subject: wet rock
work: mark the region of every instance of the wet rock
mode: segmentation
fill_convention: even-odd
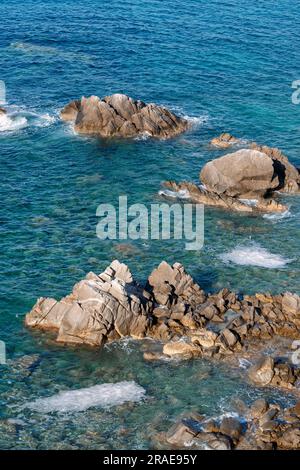
[[[274,368],[274,359],[268,356],[263,358],[256,364],[249,369],[249,377],[255,384],[263,386],[270,384],[273,378],[275,373]]]
[[[222,133],[221,135],[217,137],[212,139],[210,143],[217,148],[226,149],[238,143],[239,143],[239,139],[235,138],[235,137],[228,133]]]
[[[220,427],[220,432],[225,435],[228,436],[235,441],[238,441],[242,433],[243,429],[242,425],[238,418],[230,417],[224,417],[221,422]]]
[[[172,137],[184,131],[188,128],[188,121],[172,113],[167,109],[152,103],[146,104],[141,101],[137,101],[123,94],[114,94],[101,99],[95,95],[88,98],[82,97],[81,100],[75,100],[68,104],[61,112],[61,118],[65,121],[74,121],[75,125],[75,131],[82,134],[92,134],[99,135],[103,137],[134,137],[145,133],[151,136],[161,138],[167,138]]]
[[[198,346],[192,343],[188,343],[183,341],[179,341],[175,342],[174,340],[174,342],[170,342],[165,344],[163,348],[163,353],[166,355],[171,357],[176,356],[180,356],[184,358],[188,357],[188,358],[201,355],[201,348]]]

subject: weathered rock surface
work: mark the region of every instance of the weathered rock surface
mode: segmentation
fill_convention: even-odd
[[[178,193],[184,191],[186,196],[185,197],[196,203],[211,206],[219,207],[224,209],[247,213],[266,212],[283,212],[287,210],[287,206],[286,206],[271,198],[260,198],[255,199],[253,204],[249,201],[234,197],[223,194],[219,194],[209,191],[202,185],[198,185],[188,182],[177,183],[172,181],[168,181],[163,183],[166,188]]]
[[[300,191],[300,176],[299,169],[294,166],[282,152],[281,150],[263,145],[260,145],[255,142],[248,142],[249,148],[263,153],[271,158],[273,162],[275,174],[278,182],[278,186],[276,189],[283,192],[296,193]],[[224,133],[219,136],[211,140],[211,144],[219,148],[227,148],[236,144],[245,146],[248,143],[227,133]]]
[[[264,153],[255,150],[245,149],[241,149],[236,152],[228,154],[207,163],[203,168],[200,174],[200,179],[208,191],[219,195],[223,194],[232,197],[262,197],[270,190],[274,190],[279,187],[279,179],[276,173],[272,159]]]
[[[226,149],[234,145],[239,143],[239,139],[233,136],[229,133],[222,133],[221,135],[217,137],[212,139],[210,143],[217,148]]]
[[[84,280],[75,285],[71,294],[58,302],[53,299],[40,298],[26,318],[25,322],[28,326],[46,329],[53,329],[58,331],[57,341],[69,343],[84,343],[96,346],[101,346],[108,340],[128,336],[139,338],[144,337],[151,321],[147,311],[151,303],[143,294],[143,290],[133,281],[131,273],[124,264],[115,261],[99,276],[93,273],[89,273]]]
[[[126,265],[115,261],[101,274],[89,273],[86,278],[74,286],[72,293],[59,301],[49,298],[41,298],[26,316],[25,322],[27,326],[56,331],[58,342],[85,344],[99,347],[108,342],[126,336],[137,338],[151,337],[164,343],[160,350],[145,351],[144,360],[156,360],[165,357],[180,357],[185,360],[194,357],[206,357],[220,360],[246,356],[249,360],[249,345],[261,344],[280,336],[300,340],[300,296],[287,292],[280,295],[262,294],[239,296],[226,288],[212,295],[207,295],[179,263],[170,264],[163,262],[152,272],[144,286],[137,285]],[[249,375],[251,380],[260,387],[268,385],[294,389],[299,378],[299,370],[278,359],[266,356],[251,368]]]
[[[172,113],[167,109],[152,103],[146,104],[141,101],[134,100],[126,95],[122,94],[114,94],[101,99],[95,95],[88,98],[82,97],[81,100],[75,100],[68,104],[61,112],[61,118],[65,121],[74,121],[74,127],[76,132],[83,134],[92,134],[99,135],[103,137],[134,137],[145,133],[151,136],[161,138],[168,138],[185,131],[188,127],[188,122],[187,120]]]
[[[293,365],[283,361],[276,359],[275,360],[271,357],[265,356],[249,369],[249,377],[251,381],[257,385],[262,386],[273,386],[290,389],[291,390],[294,388],[295,384],[298,379],[300,375],[300,370]]]
[[[245,414],[234,417],[232,416],[223,416],[211,418],[207,418],[203,416],[183,418],[176,423],[166,434],[161,436],[165,441],[165,443],[175,448],[183,448],[217,450],[296,450],[300,450],[300,418],[297,412],[297,407],[283,409],[278,404],[270,404],[263,400],[257,400],[248,409],[245,405]]]

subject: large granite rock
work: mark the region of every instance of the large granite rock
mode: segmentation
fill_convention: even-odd
[[[122,94],[113,94],[102,99],[96,96],[92,96],[88,98],[82,97],[81,100],[75,100],[68,104],[61,112],[61,118],[65,121],[74,121],[75,131],[82,134],[92,134],[99,135],[103,137],[134,137],[145,133],[151,136],[161,138],[168,138],[176,135],[184,131],[188,128],[188,121],[183,118],[177,116],[165,108],[152,103],[148,104],[138,100],[134,100],[126,95]]]
[[[228,154],[207,163],[203,168],[200,174],[200,179],[208,191],[221,195],[223,194],[232,197],[252,197],[263,196],[270,190],[276,189],[279,185],[279,179],[274,166],[273,160],[267,155],[256,150],[244,149]]]
[[[69,343],[83,343],[101,347],[108,340],[128,336],[139,338],[144,337],[150,322],[148,313],[151,303],[148,299],[144,297],[143,290],[135,283],[129,270],[124,264],[114,261],[101,275],[89,273],[84,280],[75,285],[71,294],[58,302],[53,299],[41,298],[26,316],[26,325],[46,329],[53,329],[58,331],[57,341]]]
[[[299,169],[295,167],[283,153],[280,149],[258,144],[255,142],[251,142],[235,137],[228,133],[222,133],[220,136],[216,137],[211,140],[211,145],[221,149],[229,148],[236,145],[239,146],[246,146],[253,150],[261,152],[268,156],[272,159],[274,166],[274,170],[278,180],[278,186],[276,189],[283,192],[295,193],[299,192],[300,180],[300,174]]]

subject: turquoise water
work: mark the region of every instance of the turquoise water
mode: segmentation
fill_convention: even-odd
[[[169,179],[197,181],[199,171],[205,162],[223,153],[209,148],[208,141],[222,131],[282,149],[294,164],[299,164],[300,107],[293,104],[291,83],[299,78],[300,30],[297,22],[298,4],[285,1],[275,2],[203,1],[99,1],[73,2],[64,0],[43,2],[6,0],[0,7],[1,17],[5,19],[0,32],[1,80],[6,81],[7,107],[17,125],[0,130],[1,185],[0,230],[1,235],[0,274],[0,339],[6,342],[8,359],[14,360],[25,354],[41,354],[40,364],[26,380],[8,367],[1,367],[1,418],[18,417],[25,423],[17,435],[1,435],[1,448],[54,448],[60,445],[93,448],[139,448],[153,445],[150,436],[155,430],[165,430],[182,410],[197,409],[210,414],[220,409],[231,409],[228,397],[242,394],[245,398],[264,393],[246,386],[238,371],[231,372],[201,361],[175,366],[171,363],[150,364],[142,361],[141,344],[131,343],[129,351],[120,344],[100,352],[65,350],[55,345],[50,337],[24,330],[23,317],[39,296],[62,297],[89,270],[100,272],[115,258],[126,262],[140,281],[162,260],[181,261],[203,288],[213,291],[225,286],[248,293],[259,290],[277,292],[289,290],[299,293],[299,231],[300,199],[294,196],[282,198],[289,207],[289,214],[282,220],[228,213],[214,209],[205,209],[205,246],[195,253],[184,250],[184,241],[137,241],[124,248],[116,241],[100,241],[96,236],[96,207],[103,202],[117,204],[119,195],[127,195],[130,203],[142,202],[148,205],[159,200],[160,182]],[[71,99],[90,94],[106,95],[120,91],[134,97],[167,105],[179,114],[196,118],[190,131],[169,141],[144,140],[122,141],[105,141],[77,136],[57,118],[59,109]],[[52,395],[58,391],[132,379],[146,390],[146,402],[104,410],[93,409],[70,416],[42,415],[21,408],[25,402]],[[278,269],[224,262],[221,256],[238,248],[256,258],[259,248],[281,257],[282,267]],[[199,378],[204,370],[208,377]]]

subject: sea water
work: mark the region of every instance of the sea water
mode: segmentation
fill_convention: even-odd
[[[200,169],[207,161],[222,155],[224,151],[209,148],[208,142],[219,133],[227,131],[241,138],[280,148],[299,167],[300,107],[292,103],[292,82],[299,79],[300,43],[297,3],[250,0],[242,5],[240,1],[168,0],[164,1],[124,0],[73,2],[65,0],[47,2],[6,0],[0,4],[2,23],[0,34],[1,80],[5,81],[7,116],[0,116],[1,201],[0,214],[1,251],[0,256],[0,339],[6,343],[7,365],[0,365],[0,448],[148,448],[156,445],[153,436],[158,432],[167,430],[182,412],[197,411],[207,415],[233,411],[236,396],[249,402],[259,396],[270,396],[287,404],[290,399],[285,393],[252,388],[245,380],[243,367],[235,369],[201,360],[186,362],[162,361],[145,363],[143,353],[149,346],[148,340],[142,342],[128,341],[106,347],[101,351],[57,346],[52,335],[24,329],[24,316],[40,296],[62,297],[89,271],[102,272],[115,257],[128,264],[137,279],[142,282],[162,259],[181,262],[203,288],[212,292],[224,287],[247,293],[266,291],[277,293],[287,290],[299,293],[299,271],[300,197],[281,196],[288,209],[284,216],[237,214],[213,208],[205,208],[205,244],[201,251],[184,250],[184,240],[100,241],[96,236],[96,207],[103,202],[117,205],[119,195],[127,195],[129,203],[151,204],[161,201],[161,182],[167,179],[197,181]],[[59,122],[58,111],[72,99],[93,94],[104,96],[117,92],[167,106],[175,112],[190,119],[191,130],[173,139],[161,141],[144,136],[133,140],[104,140],[76,135],[70,125]],[[15,365],[25,355],[38,355],[38,363],[28,372]],[[124,395],[124,403],[113,399],[120,383],[133,383],[134,390]],[[74,404],[80,389],[85,401],[92,394],[90,405],[79,411]],[[104,385],[112,393],[112,404],[102,407],[101,389]],[[16,421],[16,430],[9,432],[3,423],[8,419]],[[144,390],[143,399],[136,399],[135,390]]]

